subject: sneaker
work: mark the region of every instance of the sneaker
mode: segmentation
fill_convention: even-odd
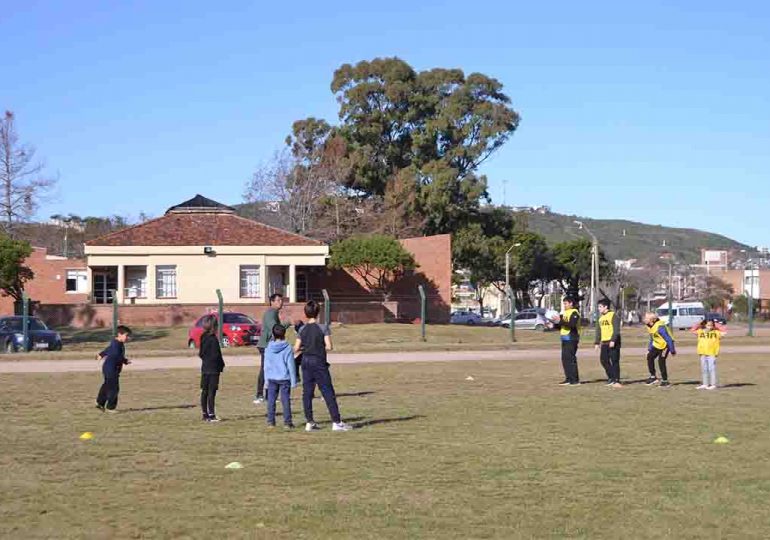
[[[660,387],[667,387],[672,385],[666,380],[662,381],[659,384]]]
[[[340,423],[333,423],[332,427],[332,431],[349,431],[353,429],[353,427],[343,422],[338,422]]]
[[[295,429],[295,425],[291,423],[289,424],[284,424],[284,430],[291,430]]]
[[[612,385],[613,388],[622,388],[624,385],[619,381],[615,381]]]
[[[568,380],[565,380],[561,382],[558,384],[561,386],[567,386],[571,384]]]
[[[579,382],[571,382],[573,383],[568,383],[568,386],[578,386],[582,384]]]
[[[698,390],[708,389],[709,387],[708,385],[702,384],[698,386],[695,388]]]
[[[221,419],[219,417],[215,416],[209,416],[207,421],[211,423],[216,423],[221,421]]]
[[[118,412],[117,409],[114,409],[107,408],[103,409],[108,413],[115,414]]]
[[[708,390],[716,390],[717,388],[717,386],[715,385],[711,385],[706,388]]]
[[[320,426],[318,426],[318,424],[314,422],[307,422],[305,426],[305,431],[308,432],[316,431],[321,430]]]
[[[202,421],[204,422],[208,422],[209,420],[209,416],[207,415],[202,415]]]
[[[268,429],[273,429],[277,426],[273,423],[268,423],[267,426]]]
[[[263,397],[259,396],[258,396],[253,400],[253,404],[258,405],[262,404],[265,401]]]
[[[105,406],[97,403],[96,406],[96,408],[103,412],[105,411]]]
[[[652,376],[650,377],[649,377],[645,384],[648,385],[654,385],[659,383],[659,381],[656,377]]]
[[[606,384],[606,386],[613,386],[615,383],[616,382],[612,380],[608,380]]]

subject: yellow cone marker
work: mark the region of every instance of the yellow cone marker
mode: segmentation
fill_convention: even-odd
[[[93,439],[94,436],[92,432],[85,432],[80,435],[80,440],[89,440]]]
[[[726,444],[730,442],[728,438],[723,436],[718,436],[713,442],[716,444]]]
[[[231,462],[224,467],[227,469],[242,469],[243,467],[241,463],[239,462]]]

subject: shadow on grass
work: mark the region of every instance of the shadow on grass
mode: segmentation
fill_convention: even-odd
[[[336,397],[340,398],[341,397],[361,397],[374,394],[376,392],[372,391],[362,391],[360,392],[356,392],[342,393],[336,394]]]
[[[752,386],[756,386],[756,384],[754,383],[730,383],[732,384],[728,384],[720,386],[720,388],[738,388]]]
[[[104,343],[106,347],[112,338],[112,328],[100,328],[98,329],[84,329],[80,330],[70,329],[60,329],[59,331],[65,344],[70,345],[75,344]],[[165,337],[169,335],[169,331],[166,329],[140,329],[133,332],[131,338],[131,342],[146,342],[151,341]]]
[[[353,428],[358,429],[365,427],[376,425],[410,421],[426,417],[423,415],[413,415],[409,416],[392,418],[375,419],[362,421],[352,418],[346,421],[351,424]]]
[[[177,405],[159,406],[136,408],[132,408],[122,409],[123,412],[144,412],[153,411],[168,410],[172,410],[191,409],[199,406],[196,404],[185,404],[181,405]]]
[[[672,383],[672,386],[691,386],[700,385],[702,381],[692,380],[690,381],[685,381],[674,383]]]

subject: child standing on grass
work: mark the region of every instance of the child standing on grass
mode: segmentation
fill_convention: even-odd
[[[648,312],[645,316],[645,322],[649,336],[648,352],[647,359],[650,376],[646,383],[648,385],[659,385],[663,387],[671,386],[668,380],[668,375],[666,361],[669,354],[676,355],[675,343],[673,338],[666,327],[654,312]],[[657,358],[661,375],[660,381],[656,375],[655,362]]]
[[[267,427],[275,427],[276,405],[277,396],[280,392],[285,429],[293,429],[290,399],[290,389],[297,386],[297,380],[295,366],[295,354],[289,343],[285,340],[286,328],[281,325],[274,325],[272,329],[273,339],[269,342],[265,351],[264,375],[267,386]]]
[[[306,421],[306,431],[310,432],[320,429],[313,416],[312,401],[316,384],[325,401],[333,423],[332,427],[333,431],[350,431],[352,427],[342,422],[341,419],[327,359],[327,351],[332,350],[331,334],[328,325],[321,326],[316,321],[320,309],[318,304],[314,301],[310,301],[305,305],[304,312],[308,320],[299,332],[294,348],[296,354],[302,353],[303,404]]]
[[[218,321],[214,315],[208,315],[203,322],[203,332],[200,342],[199,356],[201,360],[201,398],[202,420],[206,422],[219,422],[220,420],[215,413],[215,399],[219,384],[220,375],[225,366],[218,337]]]
[[[102,370],[104,381],[98,393],[96,400],[96,407],[102,411],[115,412],[118,403],[119,385],[119,378],[123,366],[131,363],[125,356],[125,344],[129,339],[132,332],[128,327],[122,325],[117,327],[115,336],[107,348],[97,354],[97,360],[103,361]]]
[[[716,361],[720,351],[720,343],[722,336],[726,333],[724,328],[713,320],[705,320],[695,326],[690,330],[697,335],[697,352],[700,357],[702,376],[702,384],[696,388],[698,389],[716,390],[717,384]]]

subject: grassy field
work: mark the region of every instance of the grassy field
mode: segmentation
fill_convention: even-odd
[[[712,392],[695,390],[699,372],[695,358],[678,357],[669,364],[673,386],[663,389],[636,383],[617,390],[605,387],[597,360],[582,359],[581,374],[584,381],[598,381],[572,388],[559,387],[560,369],[557,361],[467,362],[432,364],[345,365],[333,368],[343,416],[358,428],[349,433],[332,433],[327,422],[319,433],[267,431],[263,411],[250,403],[254,370],[234,369],[224,373],[218,405],[222,424],[201,424],[197,407],[197,373],[192,370],[126,372],[122,380],[121,412],[110,416],[92,408],[99,373],[0,376],[5,427],[0,442],[0,538],[124,538],[129,537],[240,538],[770,538],[770,439],[768,433],[770,358],[729,354],[720,359],[720,378],[727,387]],[[647,374],[640,360],[624,360],[624,376],[632,382]],[[316,400],[318,420],[328,420],[322,401]],[[91,442],[77,439],[85,430],[95,433]],[[720,434],[730,438],[729,445],[712,444]],[[242,470],[225,470],[226,463],[240,461]],[[301,408],[297,393],[292,404]]]
[[[499,349],[511,347],[509,331],[505,328],[475,327],[452,325],[428,325],[427,330],[427,340],[422,342],[419,325],[397,324],[370,324],[366,325],[333,325],[333,333],[336,352],[368,352],[450,350],[462,349],[471,350]],[[76,359],[90,356],[105,347],[111,337],[111,329],[81,329],[65,328],[60,330],[64,343],[64,350],[60,352],[35,352],[22,355],[0,355],[0,360],[41,359]],[[131,355],[166,356],[187,354],[187,327],[136,327],[130,346]],[[537,332],[529,330],[520,330],[516,332],[517,342],[515,346],[522,349],[552,347],[559,341],[556,332]],[[727,344],[770,344],[770,327],[763,325],[756,328],[756,337],[747,339],[745,327],[737,326],[731,328]],[[624,347],[641,346],[647,343],[647,333],[640,325],[623,329]],[[676,331],[677,342],[682,345],[695,345],[695,337],[688,332]],[[248,348],[234,348],[225,350],[225,354],[248,354]],[[584,330],[584,342],[593,342],[593,331],[589,328]],[[289,333],[289,339],[294,339],[293,328]]]

